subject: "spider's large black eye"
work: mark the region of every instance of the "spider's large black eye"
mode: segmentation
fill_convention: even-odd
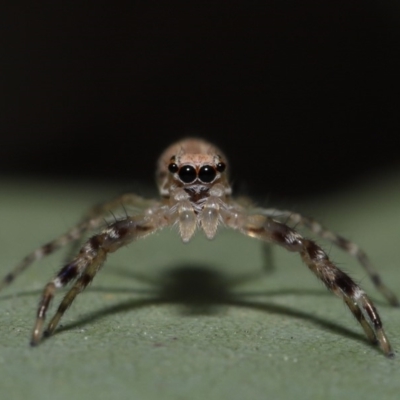
[[[203,182],[208,183],[212,182],[215,178],[216,177],[216,173],[215,169],[212,166],[206,165],[202,167],[201,166],[199,173],[199,179]]]
[[[179,171],[179,177],[182,181],[186,183],[190,183],[194,181],[197,177],[195,168],[193,166],[187,165],[188,166],[183,166]]]
[[[226,168],[226,164],[222,162],[221,162],[217,164],[216,168],[218,172],[223,172]]]
[[[172,173],[173,173],[177,172],[179,168],[178,168],[177,164],[173,163],[170,163],[168,166],[168,170]]]

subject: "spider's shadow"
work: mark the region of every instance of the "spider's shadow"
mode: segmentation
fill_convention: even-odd
[[[127,312],[139,308],[157,304],[176,304],[181,306],[182,313],[186,315],[213,314],[218,313],[223,306],[231,306],[244,307],[306,320],[322,328],[357,341],[366,342],[364,336],[324,318],[319,317],[298,309],[266,302],[260,302],[259,297],[270,297],[276,295],[292,294],[313,296],[331,295],[322,289],[318,291],[290,290],[284,290],[260,292],[241,292],[234,288],[251,280],[259,279],[259,274],[248,274],[233,278],[201,264],[183,264],[177,267],[165,269],[163,274],[156,279],[122,270],[116,272],[126,278],[143,281],[151,285],[151,289],[144,291],[145,296],[140,299],[135,299],[121,302],[117,304],[94,312],[81,318],[75,322],[59,327],[55,334],[83,326],[112,314]],[[124,293],[128,292],[135,293],[132,289],[116,288],[97,288],[91,287],[91,291]],[[251,299],[257,296],[256,300]]]

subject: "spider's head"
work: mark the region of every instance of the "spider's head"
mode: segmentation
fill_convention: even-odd
[[[182,157],[172,156],[168,165],[168,170],[175,180],[180,182],[184,185],[199,184],[211,184],[220,178],[222,173],[226,170],[226,163],[222,161],[220,156],[218,155],[211,157],[207,155],[199,154],[192,154],[191,157]]]
[[[173,187],[182,187],[186,189],[192,189],[197,191],[206,190],[216,183],[220,182],[227,185],[227,162],[225,157],[219,149],[205,141],[199,139],[189,138],[177,143],[169,147],[162,155],[159,162],[157,176],[161,191],[165,194]]]

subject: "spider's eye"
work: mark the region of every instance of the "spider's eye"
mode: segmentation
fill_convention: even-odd
[[[215,169],[212,166],[206,165],[202,167],[201,167],[199,171],[199,179],[203,182],[208,183],[212,182],[215,178],[216,177],[216,173]]]
[[[168,166],[168,170],[172,173],[173,173],[177,172],[179,168],[178,168],[177,164],[173,163],[170,163]]]
[[[194,181],[197,177],[196,171],[194,167],[189,165],[188,165],[181,167],[181,169],[179,171],[179,178],[185,183],[190,183]]]
[[[217,164],[216,168],[218,172],[223,172],[226,168],[226,164],[222,162],[221,162]]]

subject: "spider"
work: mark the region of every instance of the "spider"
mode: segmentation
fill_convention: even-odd
[[[219,225],[231,228],[251,237],[282,246],[289,251],[298,253],[305,264],[325,285],[332,292],[343,300],[362,327],[368,339],[375,345],[379,345],[386,356],[393,357],[394,353],[382,326],[380,317],[374,305],[363,290],[345,273],[335,266],[324,251],[313,241],[303,237],[285,223],[301,225],[317,235],[328,240],[358,259],[375,286],[392,305],[399,306],[398,299],[383,283],[364,252],[357,245],[330,231],[314,220],[289,211],[273,209],[254,208],[244,201],[234,200],[231,196],[232,190],[228,180],[228,163],[226,157],[216,146],[198,138],[186,138],[168,147],[162,154],[158,162],[156,177],[160,195],[160,200],[148,200],[131,193],[126,194],[92,209],[82,221],[64,234],[27,255],[0,283],[0,289],[9,284],[33,263],[69,243],[78,241],[86,232],[101,228],[105,216],[121,205],[131,206],[142,211],[115,221],[86,241],[76,256],[62,267],[53,279],[44,286],[38,308],[30,343],[34,347],[45,337],[53,333],[65,311],[93,279],[102,266],[108,254],[113,252],[135,240],[143,238],[166,227],[177,225],[183,243],[189,242],[197,229],[202,230],[208,239],[214,239]],[[59,305],[57,310],[44,331],[44,324],[48,308],[57,290],[74,283]]]

